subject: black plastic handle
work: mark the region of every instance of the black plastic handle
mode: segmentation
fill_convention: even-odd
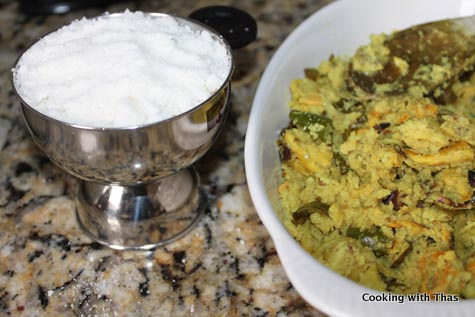
[[[256,39],[257,33],[257,24],[255,19],[245,11],[229,6],[207,6],[199,9],[191,13],[189,17],[212,28],[222,35],[227,42],[228,42],[232,49],[242,48]]]

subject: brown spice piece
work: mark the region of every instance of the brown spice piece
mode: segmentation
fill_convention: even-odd
[[[387,205],[391,202],[393,205],[393,210],[397,211],[401,209],[404,205],[405,207],[407,205],[405,203],[401,201],[401,198],[405,197],[405,195],[401,195],[397,189],[391,192],[391,194],[382,199],[383,204]]]
[[[386,122],[385,122],[374,126],[374,129],[379,133],[383,132],[382,131],[390,126],[390,123]]]

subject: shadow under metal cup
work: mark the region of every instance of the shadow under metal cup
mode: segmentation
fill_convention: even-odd
[[[191,165],[206,153],[216,138],[227,114],[230,94],[230,80],[233,68],[231,48],[219,34],[203,25],[188,19],[175,17],[181,23],[197,30],[205,29],[210,31],[215,40],[221,42],[228,52],[230,63],[227,78],[220,88],[205,101],[186,112],[165,120],[140,126],[120,128],[97,128],[71,124],[46,116],[27,104],[17,92],[13,82],[13,87],[21,102],[21,108],[27,126],[34,140],[53,162],[66,171],[81,180],[78,185],[76,200],[77,219],[84,232],[96,241],[114,249],[150,249],[178,239],[188,232],[198,221],[203,212],[207,200],[199,188],[199,177]],[[157,19],[167,14],[147,13]],[[112,14],[105,17],[112,18],[121,14]]]

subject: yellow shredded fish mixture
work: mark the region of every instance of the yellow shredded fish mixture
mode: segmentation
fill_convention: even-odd
[[[373,289],[405,294],[418,292],[458,294],[463,298],[475,298],[475,211],[474,206],[475,172],[475,76],[469,67],[455,74],[446,59],[436,65],[419,65],[414,81],[401,88],[393,89],[390,81],[369,87],[358,83],[357,72],[369,76],[378,72],[390,61],[401,75],[408,73],[408,63],[403,58],[391,55],[386,45],[391,35],[373,35],[370,44],[359,48],[355,55],[350,58],[331,57],[316,68],[305,69],[305,78],[294,79],[291,84],[290,125],[284,129],[278,142],[282,165],[282,180],[279,191],[284,212],[281,216],[284,225],[306,250],[321,262],[342,275]],[[429,91],[424,85],[433,79],[444,83]]]

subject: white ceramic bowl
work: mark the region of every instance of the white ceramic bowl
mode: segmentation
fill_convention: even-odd
[[[289,86],[292,79],[302,77],[304,68],[316,66],[332,54],[352,55],[357,47],[368,42],[370,34],[392,31],[428,21],[475,14],[475,0],[400,0],[396,1],[370,0],[340,0],[325,7],[308,18],[290,34],[272,58],[260,82],[254,101],[249,121],[245,146],[245,161],[248,184],[253,202],[262,221],[272,237],[284,268],[294,287],[307,302],[325,313],[337,316],[475,316],[475,300],[464,300],[456,303],[442,302],[408,302],[407,297],[402,304],[397,302],[365,302],[362,297],[364,293],[377,294],[381,293],[364,287],[331,271],[308,254],[291,236],[282,225],[276,213],[281,209],[277,191],[280,168],[279,157],[275,142],[282,128],[287,127],[289,110],[287,104],[290,99]]]

